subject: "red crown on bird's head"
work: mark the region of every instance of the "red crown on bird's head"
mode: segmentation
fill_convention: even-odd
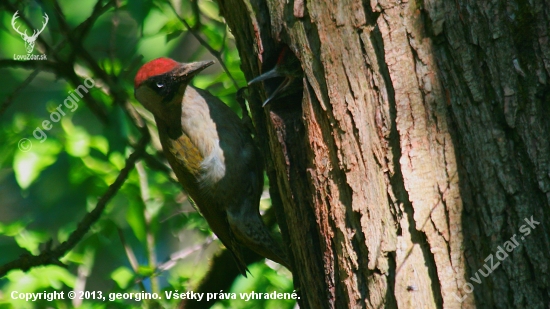
[[[166,73],[172,70],[177,67],[179,63],[169,58],[161,57],[163,58],[158,58],[150,61],[145,64],[139,69],[137,73],[134,81],[134,85],[136,89],[146,80],[153,76],[154,76]]]

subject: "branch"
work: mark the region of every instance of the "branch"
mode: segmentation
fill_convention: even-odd
[[[8,95],[0,107],[0,116],[4,113],[11,104],[13,100],[23,89],[27,87],[38,74],[40,71],[40,69],[36,69],[11,93]]]
[[[65,77],[69,81],[74,84],[75,87],[81,84],[73,71],[72,74],[65,74],[68,72],[63,72],[62,68],[67,67],[73,68],[74,64],[75,54],[79,49],[73,49],[68,62],[64,62],[58,57],[57,52],[67,43],[65,38],[53,49],[40,37],[36,40],[45,47],[47,53],[52,52],[54,58],[58,62],[48,62],[47,68],[55,72],[59,76]],[[105,6],[101,5],[102,0],[97,2],[91,15],[84,21],[69,33],[67,37],[72,37],[73,32],[78,34],[75,36],[83,40],[90,30],[95,21],[114,4],[114,0],[110,0]],[[2,104],[0,108],[0,116],[4,113],[17,95],[20,92],[34,79],[41,70],[41,65],[37,65],[39,66],[28,76],[26,80],[11,93]],[[106,112],[92,98],[88,96],[84,99],[91,111],[104,123],[108,123],[108,118]],[[61,29],[70,29],[63,16],[62,11],[57,2],[54,2],[55,12],[58,18],[58,22],[62,25]],[[29,67],[28,63],[31,61],[15,63],[7,60],[2,60],[1,66],[10,66]],[[10,12],[15,12],[16,8],[12,4],[4,3]],[[28,25],[28,21],[24,16],[20,18]],[[41,61],[32,61],[40,63]]]
[[[176,265],[178,260],[181,260],[186,258],[193,253],[201,249],[204,249],[212,243],[214,239],[213,237],[207,237],[203,243],[192,246],[181,250],[174,253],[169,256],[168,260],[161,264],[157,266],[155,271],[152,276],[159,276],[164,272],[170,269]]]
[[[138,173],[140,188],[141,196],[143,204],[143,211],[145,227],[146,237],[146,246],[148,263],[150,268],[155,269],[157,266],[157,258],[155,250],[155,238],[151,228],[152,218],[151,212],[147,208],[148,203],[150,200],[149,187],[147,178],[147,174],[143,165],[141,161],[136,164],[136,169]],[[157,293],[159,292],[159,282],[157,276],[151,276],[150,279],[151,287],[151,291]]]
[[[138,274],[139,264],[135,255],[131,248],[126,241],[123,233],[121,229],[117,227],[117,232],[118,230],[119,237],[124,248],[129,262],[135,274]],[[137,283],[142,291],[146,291],[146,288],[142,281],[138,281],[135,283]]]
[[[105,208],[108,202],[118,191],[124,183],[130,172],[143,154],[149,141],[149,135],[144,135],[139,142],[135,150],[126,161],[125,166],[120,172],[114,183],[110,185],[107,190],[99,200],[94,210],[87,214],[79,224],[76,230],[70,235],[68,240],[62,243],[52,250],[48,246],[40,255],[36,256],[27,253],[20,256],[21,257],[0,267],[0,278],[5,276],[10,270],[19,269],[26,271],[33,267],[52,264],[59,265],[64,265],[58,260],[62,257],[70,250],[74,248],[79,241],[83,238],[93,224],[98,220]]]
[[[212,47],[197,33],[195,29],[190,26],[185,19],[181,18],[170,1],[168,3],[173,12],[186,28],[199,42],[203,46],[216,58],[226,73],[233,83],[236,89],[240,89],[236,81],[228,69],[221,57],[221,52],[217,51]]]

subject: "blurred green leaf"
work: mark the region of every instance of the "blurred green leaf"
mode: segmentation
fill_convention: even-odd
[[[46,140],[42,143],[38,142],[35,140],[30,151],[29,152],[17,151],[14,157],[14,170],[18,184],[22,189],[26,189],[33,183],[43,170],[55,162],[57,155],[60,151],[61,147],[58,142],[51,140]]]
[[[73,222],[71,222],[66,225],[59,228],[57,240],[61,243],[67,240],[72,232],[76,229],[76,224]]]
[[[152,267],[141,265],[138,267],[137,274],[143,276],[148,277],[154,274],[154,269],[150,268]]]
[[[8,236],[14,236],[18,234],[23,230],[25,229],[25,224],[21,221],[11,222],[13,223],[4,224],[0,223],[0,233],[5,235]]]
[[[127,267],[121,266],[111,273],[111,277],[117,284],[121,289],[126,289],[129,285],[134,277],[134,273],[129,269]]]
[[[109,145],[107,139],[104,137],[99,135],[97,136],[92,136],[90,140],[90,146],[96,149],[102,153],[102,154],[107,155],[109,150]]]
[[[130,225],[135,235],[140,241],[144,242],[146,233],[145,228],[146,224],[145,223],[145,219],[143,211],[143,204],[136,202],[132,202],[129,206],[126,217],[129,225]]]
[[[49,265],[47,266],[42,266],[34,268],[27,272],[26,273],[19,270],[15,270],[8,273],[6,277],[10,282],[6,288],[7,291],[30,292],[43,289],[48,287],[52,287],[56,289],[60,289],[64,286],[73,287],[76,280],[76,276],[72,275],[68,270],[55,265]]]
[[[167,43],[179,37],[183,32],[182,30],[176,30],[172,32],[167,34],[166,37],[166,41]]]
[[[24,248],[33,254],[36,255],[40,253],[39,247],[41,243],[45,242],[48,238],[47,234],[34,231],[30,231],[23,229],[18,234],[14,236],[14,238],[18,245],[22,248]]]
[[[89,154],[90,141],[90,137],[88,133],[84,128],[80,127],[75,127],[72,123],[69,117],[64,117],[61,122],[62,126],[66,133],[67,138],[66,143],[66,149],[69,154],[75,157],[81,157],[85,156]]]
[[[209,18],[222,23],[223,19],[219,13],[219,9],[217,5],[214,1],[206,0],[199,0],[198,3],[201,13],[205,15]]]

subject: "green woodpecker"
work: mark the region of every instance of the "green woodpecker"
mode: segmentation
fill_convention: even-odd
[[[248,270],[242,256],[242,246],[246,246],[261,255],[288,267],[285,254],[279,245],[272,238],[259,213],[259,202],[263,187],[263,166],[260,155],[248,131],[243,125],[239,117],[224,103],[206,91],[192,87],[189,83],[195,75],[213,63],[213,61],[186,63],[179,63],[169,58],[160,58],[151,61],[142,66],[135,77],[135,98],[154,115],[164,153],[180,183],[195,203],[213,231],[227,248],[232,252],[241,273],[245,276]]]

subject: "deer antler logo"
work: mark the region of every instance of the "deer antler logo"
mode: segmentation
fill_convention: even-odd
[[[32,36],[28,36],[26,32],[22,33],[23,32],[19,31],[19,27],[16,28],[16,24],[15,23],[17,18],[19,18],[18,13],[18,11],[16,11],[12,18],[11,24],[14,30],[21,35],[21,36],[25,42],[25,46],[28,54],[32,53],[33,50],[35,45],[35,42],[39,34],[43,31],[47,24],[49,19],[48,15],[44,12],[44,19],[45,21],[43,22],[42,29],[38,30],[33,30],[33,34]]]

